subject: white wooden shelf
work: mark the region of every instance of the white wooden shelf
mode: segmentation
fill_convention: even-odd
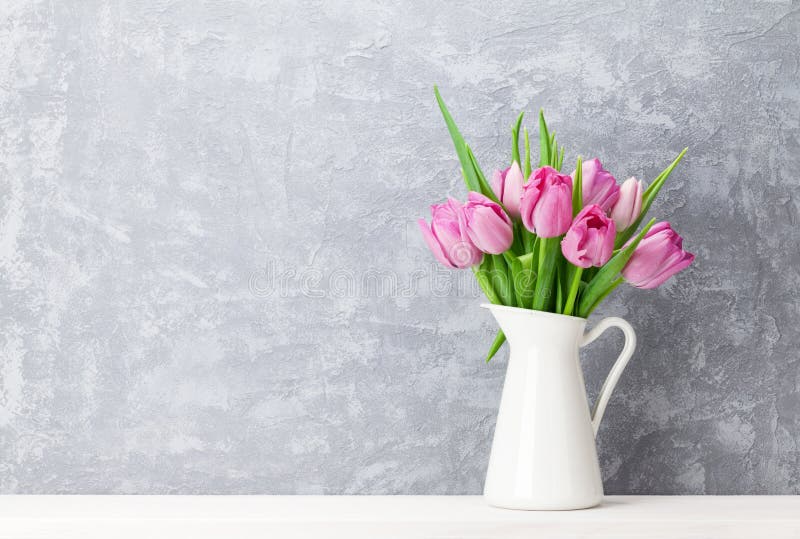
[[[171,538],[275,539],[298,538],[423,538],[427,539],[564,537],[577,538],[737,538],[800,538],[800,496],[608,496],[601,506],[589,510],[561,512],[528,512],[497,509],[487,506],[480,496],[0,496],[0,538],[82,538],[148,539]]]

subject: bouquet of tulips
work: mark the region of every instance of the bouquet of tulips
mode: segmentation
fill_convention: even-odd
[[[624,280],[638,288],[655,288],[692,263],[694,256],[682,249],[682,239],[667,222],[649,221],[639,230],[644,217],[667,178],[685,154],[686,149],[646,188],[633,176],[620,186],[598,159],[583,161],[579,158],[571,175],[563,174],[564,147],[557,144],[555,134],[549,132],[542,111],[539,115],[539,167],[532,170],[529,132],[524,128],[524,162],[519,149],[522,112],[512,127],[511,166],[494,173],[489,184],[475,157],[456,126],[436,87],[436,97],[456,150],[468,192],[466,204],[453,199],[431,206],[431,224],[420,218],[419,223],[425,241],[438,261],[451,268],[472,269],[481,288],[491,303],[581,317],[585,318]],[[488,362],[504,342],[505,336],[499,331],[486,357]]]

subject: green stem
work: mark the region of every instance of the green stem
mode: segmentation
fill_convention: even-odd
[[[572,315],[574,309],[575,303],[581,280],[581,275],[584,268],[579,267],[575,267],[572,270],[572,278],[569,287],[569,291],[566,303],[564,307],[563,314],[568,315]]]
[[[562,313],[563,309],[563,300],[564,302],[562,287],[562,278],[561,271],[557,269],[555,282],[556,286],[556,292],[555,313]]]

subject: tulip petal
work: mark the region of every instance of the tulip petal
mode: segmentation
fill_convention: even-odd
[[[572,177],[561,174],[552,167],[541,167],[533,172],[528,183],[524,185],[522,199],[520,205],[520,210],[524,226],[530,231],[543,238],[558,237],[566,232],[572,221]]]
[[[562,243],[562,253],[573,265],[583,268],[593,266],[600,267],[610,260],[613,253],[613,243],[616,232],[614,222],[608,217],[598,205],[589,205],[579,212],[570,226]]]
[[[477,248],[486,253],[493,254],[501,254],[510,248],[513,241],[513,232],[512,221],[499,205],[481,194],[470,191],[468,198],[468,202],[464,205],[459,223],[462,231]]]
[[[599,159],[595,158],[583,162],[582,167],[582,187],[583,205],[597,204],[605,211],[609,211],[619,198],[619,188],[614,177],[607,171],[603,167]],[[575,172],[573,172],[573,179],[575,176]]]
[[[668,222],[661,222],[652,227],[637,247],[628,263],[622,271],[623,277],[632,285],[638,288],[649,289],[655,288],[666,282],[669,278],[690,265],[695,256],[683,250],[682,245],[682,238],[673,230]]]
[[[419,219],[418,222],[424,240],[433,254],[437,261],[446,266],[452,268],[457,268],[445,255],[444,251],[434,235],[427,222],[423,219]]]

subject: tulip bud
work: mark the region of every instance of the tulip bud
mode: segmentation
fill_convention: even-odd
[[[582,198],[583,206],[587,206],[591,204],[596,204],[600,206],[604,212],[608,212],[615,203],[619,197],[619,188],[614,177],[602,167],[600,160],[596,158],[590,160],[584,161],[582,165]],[[575,178],[575,172],[574,170],[571,177]]]
[[[587,268],[591,266],[600,267],[610,260],[613,253],[616,228],[614,221],[607,217],[599,205],[592,204],[582,209],[575,218],[561,243],[562,253],[567,260],[576,266],[583,268]]]
[[[542,238],[548,238],[560,236],[566,232],[572,221],[572,177],[561,174],[552,167],[547,166],[534,170],[529,180],[524,186],[520,204],[520,212],[524,226],[530,231],[535,233]]]
[[[634,223],[641,213],[643,197],[643,191],[642,182],[632,177],[623,182],[619,192],[619,197],[612,209],[610,214],[616,225],[617,229],[621,232],[628,228]]]
[[[463,231],[460,223],[462,219],[462,205],[458,201],[451,198],[446,203],[431,205],[432,220],[430,226],[423,218],[418,221],[424,240],[438,261],[447,267],[464,269],[481,263],[484,254],[474,245]]]
[[[524,180],[523,174],[518,163],[514,161],[511,166],[503,171],[495,171],[492,178],[491,183],[492,188],[497,197],[503,205],[510,216],[515,219],[519,219],[520,215],[519,206]]]
[[[624,278],[632,285],[637,288],[650,289],[658,287],[672,276],[689,266],[694,259],[694,255],[682,250],[682,238],[673,230],[668,222],[661,222],[654,225],[640,242],[626,265],[621,272]]]
[[[501,254],[510,248],[513,241],[513,231],[512,222],[501,206],[482,194],[475,192],[469,192],[467,203],[463,206],[462,215],[462,229],[477,248],[486,253],[493,254]]]

